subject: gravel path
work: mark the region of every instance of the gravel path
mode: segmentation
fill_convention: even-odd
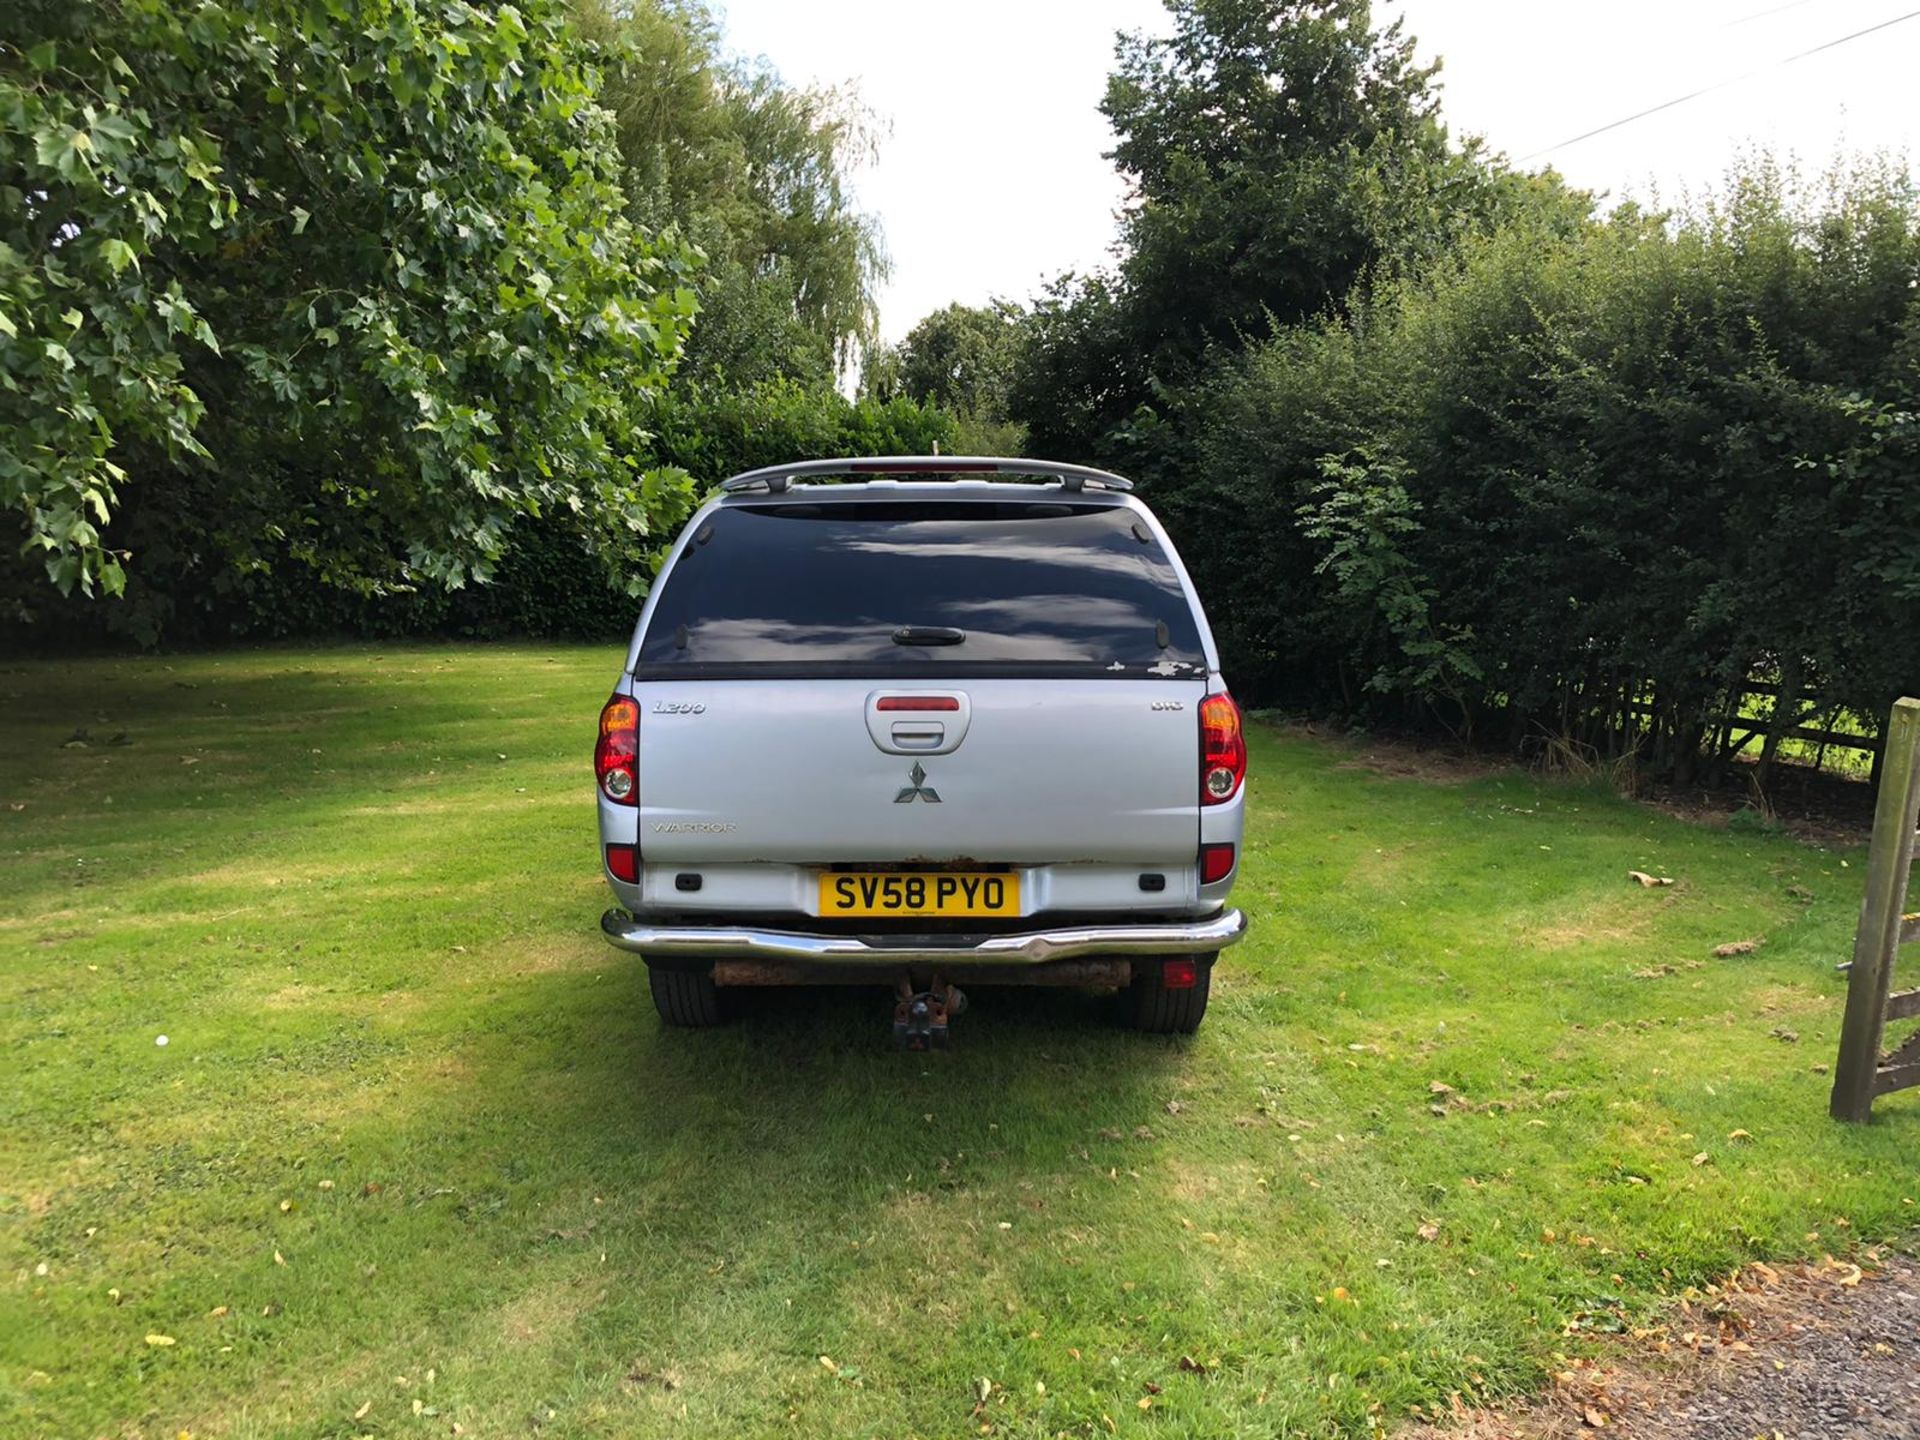
[[[1780,1296],[1763,1295],[1753,1309],[1748,1351],[1719,1350],[1692,1385],[1656,1404],[1652,1413],[1623,1414],[1621,1431],[1648,1440],[1773,1440],[1916,1440],[1920,1435],[1920,1267],[1900,1261],[1855,1286],[1841,1286],[1817,1277],[1785,1286]]]
[[[1635,1440],[1920,1440],[1920,1264],[1888,1255],[1869,1264],[1864,1278],[1851,1266],[1837,1263],[1788,1271],[1753,1266],[1740,1286],[1720,1291],[1676,1313],[1662,1342],[1622,1341],[1622,1354],[1559,1375],[1553,1394],[1522,1412],[1480,1412],[1449,1431],[1417,1429],[1406,1440],[1450,1434],[1457,1440],[1550,1440],[1611,1434]]]

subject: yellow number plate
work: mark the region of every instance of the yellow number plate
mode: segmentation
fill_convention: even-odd
[[[819,875],[819,913],[823,916],[852,917],[902,917],[925,916],[956,917],[1015,916],[1020,914],[1019,881],[1015,874],[968,872],[888,873],[827,871]]]

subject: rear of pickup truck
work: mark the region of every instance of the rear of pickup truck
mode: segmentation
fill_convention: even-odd
[[[960,981],[1124,987],[1142,1028],[1189,1031],[1200,1023],[1213,954],[1240,936],[1245,920],[1225,905],[1240,855],[1245,748],[1196,597],[1156,520],[1130,496],[1058,486],[950,481],[797,487],[724,496],[690,520],[651,594],[600,728],[598,805],[605,872],[620,905],[602,923],[609,940],[647,960],[661,1014],[672,1024],[714,1023],[729,984],[881,982],[944,1000]]]

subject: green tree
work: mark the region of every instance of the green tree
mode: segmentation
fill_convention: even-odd
[[[986,306],[948,305],[918,321],[873,378],[872,388],[906,394],[920,401],[937,404],[960,415],[1005,420],[1007,392],[1024,316],[1019,306],[1002,300]]]
[[[1765,707],[1748,686],[1756,675],[1788,692],[1774,712],[1785,726],[1843,709],[1873,724],[1920,680],[1920,416],[1920,200],[1898,166],[1870,163],[1807,188],[1765,160],[1744,165],[1724,195],[1678,214],[1651,216],[1624,205],[1605,221],[1564,228],[1550,210],[1464,242],[1447,261],[1373,289],[1342,317],[1287,330],[1212,373],[1175,414],[1191,464],[1161,502],[1204,594],[1233,597],[1216,609],[1236,686],[1258,699],[1460,724],[1517,745],[1547,738],[1595,754],[1633,753],[1677,779],[1725,762],[1740,744],[1720,717]]]
[[[949,305],[925,317],[909,331],[900,344],[869,353],[862,374],[862,391],[881,399],[904,396],[952,412],[959,419],[958,445],[982,453],[1018,453],[1025,433],[1009,417],[1009,393],[1024,338],[1025,312],[1012,302],[996,300],[985,306]]]
[[[682,250],[648,241],[623,219],[611,122],[594,98],[597,73],[550,0],[485,8],[454,0],[200,0],[17,0],[0,23],[0,501],[23,516],[26,545],[60,589],[119,591],[131,567],[171,572],[177,593],[293,560],[324,583],[365,588],[486,576],[520,515],[577,511],[609,558],[630,567],[691,499],[685,477],[635,469],[646,398],[665,382],[693,307]]]
[[[1361,279],[1425,263],[1503,211],[1517,184],[1490,166],[1476,142],[1453,144],[1439,116],[1435,66],[1419,66],[1398,21],[1378,27],[1369,0],[1166,0],[1174,24],[1170,36],[1123,35],[1102,109],[1118,136],[1112,157],[1131,187],[1115,274],[1061,285],[1044,303],[1015,390],[1015,410],[1038,441],[1123,459],[1139,407],[1165,409],[1164,394],[1195,379],[1215,349],[1231,353],[1281,327],[1340,309]]]
[[[703,313],[685,356],[690,376],[743,387],[781,377],[828,385],[874,337],[876,290],[888,268],[877,222],[855,205],[848,178],[874,154],[877,127],[847,89],[789,86],[763,64],[726,56],[713,12],[697,0],[571,0],[579,27],[600,45],[610,72],[603,99],[614,113],[630,219],[652,231],[675,230],[697,244],[705,257],[696,281]]]
[[[657,442],[662,456],[710,484],[739,472],[793,460],[857,455],[928,454],[936,447],[953,454],[956,431],[953,416],[903,396],[882,400],[870,397],[850,400],[832,388],[822,390],[789,380],[772,380],[748,387],[724,389],[697,387],[673,393],[662,408]]]

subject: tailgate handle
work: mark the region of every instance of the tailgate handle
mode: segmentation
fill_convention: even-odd
[[[863,709],[866,728],[875,746],[886,754],[944,755],[955,751],[967,736],[971,714],[971,701],[964,689],[881,689],[867,693]]]

